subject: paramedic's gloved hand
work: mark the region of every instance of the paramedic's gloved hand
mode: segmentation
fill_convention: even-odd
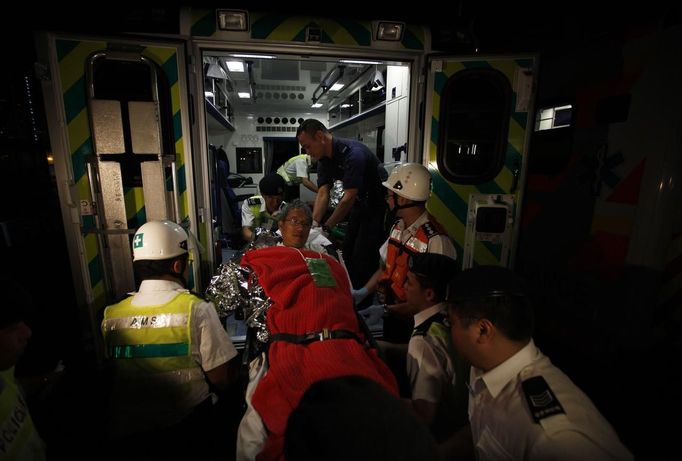
[[[363,317],[366,324],[371,328],[373,325],[383,323],[384,305],[372,305],[367,308],[357,312]]]
[[[367,296],[369,294],[367,289],[366,287],[362,287],[362,288],[355,290],[356,289],[351,289],[351,294],[355,305],[357,305],[363,301]]]

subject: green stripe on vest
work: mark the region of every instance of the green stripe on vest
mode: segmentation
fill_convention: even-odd
[[[176,343],[174,344],[150,344],[124,345],[112,346],[109,351],[111,357],[116,359],[127,358],[143,358],[166,357],[172,357],[186,355],[189,353],[189,345],[186,343]]]

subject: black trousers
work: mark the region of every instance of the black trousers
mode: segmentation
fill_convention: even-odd
[[[343,244],[343,254],[349,273],[353,288],[361,288],[379,268],[379,249],[387,237],[387,230],[385,224],[386,204],[377,204],[372,206],[365,202],[357,202],[353,207],[349,215],[347,231]]]
[[[178,459],[227,460],[233,459],[234,447],[226,434],[224,418],[219,414],[218,405],[213,405],[210,397],[200,404],[185,418],[177,424],[131,435],[124,438],[110,441],[103,457],[108,460],[126,461],[141,460],[145,461]]]

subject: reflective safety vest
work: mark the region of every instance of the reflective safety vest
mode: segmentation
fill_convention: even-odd
[[[437,338],[444,339],[446,344],[450,339],[450,334],[449,323],[445,314],[440,311],[429,318],[421,324],[413,329],[412,336],[429,336]]]
[[[299,182],[298,176],[290,177],[286,170],[289,166],[296,161],[302,158],[306,160],[306,164],[308,164],[308,154],[302,154],[293,157],[287,160],[283,165],[278,168],[277,173],[278,174],[283,177],[286,182],[290,185]]]
[[[277,230],[277,225],[279,210],[272,215],[265,210],[261,210],[262,205],[264,202],[263,196],[255,195],[247,199],[247,205],[254,217],[252,225],[253,229],[260,227],[272,231]]]
[[[402,229],[398,228],[395,223],[391,229],[388,243],[386,265],[384,270],[379,279],[379,287],[389,287],[393,295],[393,302],[405,302],[404,284],[407,276],[408,269],[408,259],[411,254],[427,252],[429,239],[437,235],[442,234],[436,227],[434,219],[429,215],[429,221],[420,226],[415,236],[409,238],[405,243],[401,242]]]
[[[16,383],[14,376],[14,366],[6,370],[0,372],[0,460],[45,460],[44,446],[42,440],[36,431],[29,413],[28,407],[22,394]]]
[[[190,321],[193,303],[200,300],[195,295],[185,292],[179,294],[168,303],[151,307],[131,306],[133,296],[105,309],[102,327],[107,356],[114,360],[116,372],[115,395],[120,401],[115,404],[130,408],[141,407],[152,417],[155,412],[159,414],[168,413],[170,407],[176,409],[179,419],[187,415],[199,402],[191,401],[190,392],[195,385],[206,386],[202,369],[191,355]],[[178,421],[166,421],[171,424]]]

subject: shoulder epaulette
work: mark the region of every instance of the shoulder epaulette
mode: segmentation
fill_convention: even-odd
[[[439,234],[438,230],[429,222],[427,222],[422,225],[422,227],[427,237],[430,238],[434,236]]]
[[[525,396],[527,404],[535,422],[539,423],[544,419],[557,414],[565,414],[564,409],[552,391],[545,379],[541,376],[534,376],[523,381],[522,386],[523,392]]]
[[[248,206],[251,206],[262,205],[262,202],[260,198],[255,196],[247,199]]]

